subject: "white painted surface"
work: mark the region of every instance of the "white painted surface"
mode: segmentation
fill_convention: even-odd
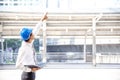
[[[36,80],[120,80],[120,69],[42,69],[38,71],[36,73]],[[0,80],[20,80],[21,72],[20,70],[0,70]]]

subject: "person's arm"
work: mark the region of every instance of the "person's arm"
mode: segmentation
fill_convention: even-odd
[[[17,64],[16,67],[17,68],[22,70],[26,72],[31,72],[32,71],[31,68],[25,67],[23,64],[19,63],[21,64]]]
[[[33,32],[33,34],[35,37],[38,33],[42,25],[43,21],[47,20],[47,11],[43,16],[43,18],[42,16],[40,21],[38,21],[40,22],[36,24],[35,29],[34,27],[32,34]]]
[[[25,67],[22,63],[22,62],[24,58],[24,50],[19,50],[16,63],[16,68],[20,69],[26,72],[31,72],[31,69],[27,67]]]

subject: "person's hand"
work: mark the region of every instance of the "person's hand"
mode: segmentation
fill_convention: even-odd
[[[48,12],[47,12],[42,16],[41,21],[47,20],[48,17],[47,16]]]
[[[41,68],[32,68],[32,70],[31,68],[32,72],[35,72]]]

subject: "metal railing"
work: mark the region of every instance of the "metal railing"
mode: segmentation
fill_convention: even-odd
[[[46,54],[47,60],[48,63],[52,63],[50,62],[54,63],[58,62],[59,63],[81,63],[81,61],[84,61],[84,57],[83,52],[79,53],[81,52],[72,52],[74,53],[68,52],[70,53],[66,52],[50,52]],[[109,64],[114,63],[118,64],[117,63],[119,64],[120,62],[120,54],[115,54],[109,53],[111,54],[103,53],[97,53],[96,56],[96,63],[111,63]],[[15,53],[7,53],[3,55],[3,64],[15,64],[16,63],[17,55],[19,54]],[[84,63],[91,62],[92,62],[92,57],[93,59],[92,54],[88,54],[87,52],[86,57],[86,59]],[[36,58],[38,63],[42,61],[42,54],[36,54]]]
[[[96,54],[96,63],[120,63],[120,54],[104,54],[98,53],[100,54]]]

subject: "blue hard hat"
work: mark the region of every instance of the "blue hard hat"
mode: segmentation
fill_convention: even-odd
[[[32,29],[28,28],[24,28],[20,31],[20,35],[23,40],[28,40],[30,37],[31,32],[32,34]]]

